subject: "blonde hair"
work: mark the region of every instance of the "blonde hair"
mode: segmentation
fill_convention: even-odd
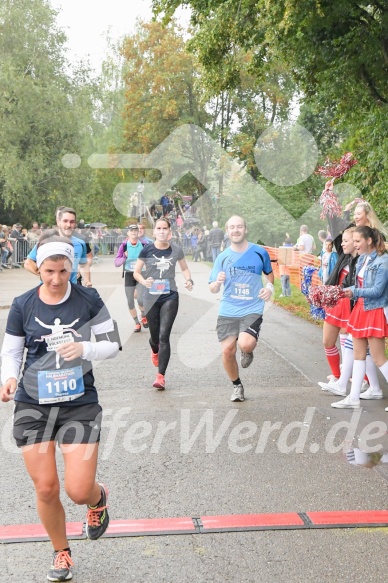
[[[367,225],[374,229],[377,229],[383,234],[385,238],[388,238],[388,230],[378,218],[376,214],[371,205],[366,200],[357,204],[355,208],[362,208],[366,214],[369,225]]]

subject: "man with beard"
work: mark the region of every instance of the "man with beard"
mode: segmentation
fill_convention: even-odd
[[[223,366],[233,385],[233,393],[230,401],[244,401],[244,389],[239,376],[239,369],[236,356],[238,342],[241,352],[241,368],[246,368],[252,363],[254,350],[256,346],[263,317],[264,305],[272,296],[274,289],[274,276],[269,255],[264,248],[247,240],[247,227],[244,219],[238,216],[233,216],[226,222],[226,231],[231,243],[216,259],[209,280],[209,285],[211,293],[218,293],[223,285],[223,294],[221,299],[217,327],[218,340],[221,342]],[[263,288],[262,273],[266,275],[268,282]]]
[[[78,268],[83,278],[83,283],[87,288],[92,286],[90,275],[90,266],[88,262],[86,246],[85,242],[77,237],[73,236],[73,232],[77,226],[76,217],[76,212],[71,207],[60,207],[57,213],[57,223],[59,234],[64,237],[68,237],[71,241],[74,247],[74,253],[75,257],[72,272],[70,278],[70,283],[77,283]],[[36,275],[40,275],[36,265],[37,247],[35,246],[28,255],[24,263],[24,268]]]

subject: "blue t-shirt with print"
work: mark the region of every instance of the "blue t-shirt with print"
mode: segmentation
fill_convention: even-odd
[[[262,247],[256,244],[248,243],[248,247],[244,252],[234,252],[230,246],[222,252],[217,258],[215,262],[209,279],[209,283],[216,281],[217,277],[220,272],[226,272],[226,279],[224,283],[223,295],[220,304],[219,316],[234,317],[239,318],[253,313],[262,314],[264,310],[264,300],[260,299],[258,295],[263,286],[262,279],[262,273],[267,275],[272,272],[272,266],[268,252]]]
[[[84,241],[71,235],[70,239],[74,247],[74,254],[75,258],[72,272],[70,278],[70,283],[77,283],[78,265],[87,263],[87,258],[86,245]],[[37,254],[37,245],[35,245],[26,258],[33,260],[36,264]]]

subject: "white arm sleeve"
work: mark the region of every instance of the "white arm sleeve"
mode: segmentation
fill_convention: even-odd
[[[2,360],[1,373],[1,383],[3,384],[10,378],[18,378],[23,358],[25,338],[11,335],[6,333],[4,337],[1,353]]]
[[[112,319],[110,317],[110,319],[103,322],[102,323],[93,325],[91,328],[92,331],[95,336],[99,334],[101,334],[111,332],[114,330],[114,324]]]
[[[111,342],[107,340],[105,340],[98,342],[94,342],[86,341],[82,342],[83,348],[83,353],[81,357],[83,359],[91,361],[98,360],[103,360],[113,358],[118,354],[119,350],[119,346],[117,342]]]
[[[89,361],[102,360],[113,358],[118,354],[119,350],[118,342],[111,342],[108,340],[103,340],[98,342],[94,342],[86,341],[82,342],[83,346],[83,354],[81,358]],[[113,319],[110,319],[100,324],[92,326],[92,331],[94,335],[102,334],[114,331]]]

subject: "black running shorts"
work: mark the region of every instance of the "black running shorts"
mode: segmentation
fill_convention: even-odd
[[[78,406],[56,406],[33,404],[16,401],[13,418],[13,435],[18,447],[55,440],[60,444],[81,444],[99,442],[102,417],[102,408],[98,403],[86,404]]]
[[[125,287],[135,287],[140,284],[139,283],[134,277],[132,272],[125,271],[124,273],[125,279]]]

